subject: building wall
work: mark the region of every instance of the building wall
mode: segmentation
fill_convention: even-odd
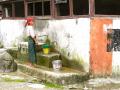
[[[91,24],[90,29],[91,27],[90,40],[90,69],[92,74],[95,75],[110,75],[112,74],[114,76],[119,76],[120,74],[120,52],[118,51],[116,51],[112,50],[111,52],[107,52],[107,30],[110,29],[120,29],[120,24],[119,26],[120,20],[119,18],[109,18],[104,17],[102,18],[97,18],[91,19]]]
[[[86,18],[80,19],[74,19],[56,20],[36,20],[35,23],[35,28],[37,35],[40,35],[47,34],[52,41],[56,42],[56,44],[57,50],[61,52],[65,57],[69,58],[70,62],[65,62],[67,66],[68,64],[68,63],[72,66],[70,67],[74,66],[78,69],[81,70],[85,70],[83,71],[89,72],[89,51],[90,27],[90,19]],[[24,20],[1,20],[0,23],[0,30],[2,38],[3,43],[5,47],[13,46],[14,42],[17,45],[22,39],[25,36],[21,36],[24,35]],[[78,66],[78,67],[75,66],[79,65]],[[76,64],[78,65],[73,65]],[[80,64],[80,68],[79,66]]]
[[[90,19],[88,18],[83,18],[79,19],[73,19],[57,20],[51,20],[47,21],[37,20],[36,23],[37,23],[36,25],[36,29],[42,33],[42,31],[47,33],[45,34],[48,34],[49,38],[54,42],[56,42],[57,51],[58,49],[61,53],[62,54],[68,58],[69,58],[70,62],[69,61],[67,62],[64,62],[64,64],[66,63],[68,66],[68,62],[69,63],[69,65],[73,68],[75,68],[81,70],[83,69],[84,71],[89,72],[89,51],[90,29]],[[81,67],[78,66],[78,67],[74,65],[72,65],[72,63],[80,65]]]
[[[115,52],[116,51],[111,52],[107,52],[106,50],[107,40],[107,29],[111,28],[114,29],[120,29],[120,24],[119,26],[120,20],[119,18],[105,18],[100,17],[102,18],[91,18],[93,19],[87,18],[70,19],[58,20],[35,20],[35,29],[37,36],[47,34],[52,41],[53,42],[55,42],[56,48],[59,51],[66,57],[70,59],[68,60],[71,62],[65,62],[67,66],[68,65],[76,66],[76,64],[80,66],[81,67],[75,67],[80,70],[82,69],[87,72],[91,71],[92,74],[99,74],[101,75],[110,74],[114,73],[112,74],[118,75],[120,70],[120,65],[119,58],[120,60],[120,55],[119,51]],[[18,45],[19,42],[23,41],[24,36],[25,38],[24,29],[25,20],[9,20],[5,19],[0,21],[0,41],[5,45],[3,46],[7,47],[15,45]]]

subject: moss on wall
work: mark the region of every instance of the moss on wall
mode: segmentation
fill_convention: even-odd
[[[7,49],[7,52],[15,59],[17,59],[18,55],[18,50],[16,49]]]
[[[66,57],[67,56],[61,55],[62,64],[64,67],[68,67],[74,69],[82,71],[84,71],[84,69],[83,65],[84,65],[82,61],[83,60],[78,59],[80,58],[76,59],[71,59],[71,60]]]
[[[74,53],[70,55],[72,56],[69,56],[69,52],[65,51],[67,50],[63,48],[61,50],[61,54],[60,59],[62,60],[62,64],[64,67],[68,67],[74,69],[82,71],[85,71],[83,65],[84,67],[84,62],[83,58],[78,55],[78,54],[74,52]],[[70,57],[71,57],[71,58],[70,59]]]
[[[0,43],[0,48],[3,48],[4,47],[1,41]]]
[[[55,54],[53,53],[52,55],[52,53],[48,55],[44,55],[43,53],[37,53],[37,64],[40,65],[45,66],[51,68],[52,66],[52,61],[54,60],[58,60],[59,58],[59,54]]]

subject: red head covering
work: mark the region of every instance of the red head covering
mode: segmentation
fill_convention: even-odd
[[[28,21],[33,21],[33,17],[29,17],[25,19]]]
[[[29,25],[33,25],[34,18],[33,17],[30,17],[26,18],[27,21],[25,26]]]

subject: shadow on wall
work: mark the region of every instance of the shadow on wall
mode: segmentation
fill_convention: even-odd
[[[37,31],[41,31],[45,28],[48,28],[49,26],[48,20],[37,20],[39,19],[35,20],[35,28]]]

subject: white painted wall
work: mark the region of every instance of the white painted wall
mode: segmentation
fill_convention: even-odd
[[[58,20],[53,20],[49,21],[49,27],[45,28],[44,29],[44,30],[49,33],[48,34],[52,40],[57,42],[59,50],[60,49],[65,49],[70,55],[68,56],[70,59],[75,58],[79,59],[78,58],[82,59],[82,61],[79,61],[83,63],[84,68],[86,72],[89,72],[89,57],[90,41],[90,19],[86,18],[81,18],[79,19],[74,19]],[[68,37],[69,35],[69,39]]]
[[[23,21],[25,20],[1,20],[0,23],[0,39],[3,43],[4,47],[10,47],[14,44],[15,45],[17,45],[21,39],[21,37],[23,34],[24,27],[23,26],[25,22]]]
[[[82,58],[83,60],[84,67],[87,73],[89,70],[89,61],[90,37],[90,19],[86,18],[80,18],[78,19],[74,19],[56,20],[48,20],[44,21],[44,23],[40,21],[41,22],[36,25],[36,30],[39,32],[36,34],[42,34],[40,33],[48,34],[49,36],[52,40],[57,42],[58,49],[62,52],[63,49],[66,50],[66,56],[67,56],[69,52],[69,56],[68,56],[70,59],[75,58]],[[0,20],[0,41],[3,41],[3,43],[5,47],[9,47],[15,44],[17,45],[21,40],[22,34],[23,36],[24,26],[24,20]],[[119,75],[120,69],[120,52],[114,52],[113,50],[112,59],[112,69],[113,73],[118,73]],[[120,19],[116,18],[118,19],[113,19],[113,23],[112,28],[115,29],[120,29]],[[69,35],[69,39],[68,37]]]
[[[86,72],[89,72],[89,58],[90,40],[90,19],[88,18],[82,18],[78,19],[73,19],[55,20],[43,20],[36,24],[35,29],[37,30],[37,34],[39,34],[44,33],[49,35],[49,36],[52,40],[57,42],[57,48],[62,52],[60,53],[64,52],[61,50],[65,50],[66,52],[66,56],[67,56],[71,59],[73,58],[80,59],[80,61],[83,65]],[[17,45],[20,40],[21,42],[21,36],[23,35],[24,25],[24,20],[1,20],[0,23],[0,33],[2,37],[5,48],[6,47],[12,46],[14,41],[16,40],[16,43]]]

